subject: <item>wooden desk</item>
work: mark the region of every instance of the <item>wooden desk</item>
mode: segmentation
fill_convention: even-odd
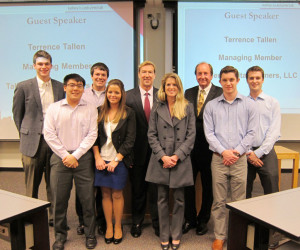
[[[24,222],[28,222],[33,224],[34,242],[34,249],[50,250],[48,221],[47,208],[51,203],[17,194],[2,190],[0,190],[0,224],[9,223],[10,225],[11,249],[14,250],[21,250],[25,249],[25,235]]]
[[[292,183],[291,187],[294,188],[298,187],[298,178],[299,160],[299,152],[291,150],[282,146],[275,146],[274,148],[276,152],[278,160],[279,184],[279,189],[280,191],[281,175],[281,160],[284,159],[292,159],[293,161],[292,179]]]
[[[237,250],[247,249],[246,246],[247,228],[250,223],[255,223],[257,232],[268,232],[269,229],[273,229],[292,239],[299,241],[300,239],[300,229],[299,225],[300,215],[299,211],[300,203],[300,188],[295,188],[284,191],[262,196],[226,204],[226,207],[230,209],[229,214],[228,239],[227,250]],[[267,242],[259,242],[264,237],[258,237],[259,249],[267,249],[268,247]]]

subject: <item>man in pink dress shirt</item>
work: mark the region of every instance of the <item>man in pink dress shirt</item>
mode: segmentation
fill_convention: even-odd
[[[45,139],[52,150],[53,154],[50,159],[51,171],[50,183],[53,197],[54,217],[55,241],[53,245],[53,250],[62,250],[67,239],[67,229],[66,231],[67,221],[66,216],[70,194],[72,188],[73,180],[75,181],[76,191],[83,208],[84,230],[86,238],[86,249],[94,249],[97,244],[95,236],[95,215],[94,206],[95,202],[94,195],[94,164],[93,155],[90,149],[93,145],[97,137],[97,111],[93,105],[88,103],[81,99],[84,89],[85,81],[79,74],[69,74],[64,79],[64,90],[66,93],[66,98],[60,101],[50,105],[45,120]]]

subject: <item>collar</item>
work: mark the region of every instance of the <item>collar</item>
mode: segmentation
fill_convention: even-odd
[[[144,96],[147,91],[146,91],[142,88],[139,86],[141,95]],[[149,96],[153,96],[153,85],[149,91],[148,90]]]
[[[208,86],[206,88],[202,89],[199,84],[198,88],[199,88],[198,92],[202,91],[200,90],[205,90],[205,94],[206,96],[209,92],[212,86],[212,85],[211,81]]]
[[[87,105],[87,102],[81,98],[78,105],[76,106],[83,106]],[[64,106],[69,105],[66,98],[61,101],[61,106]]]
[[[47,83],[51,84],[51,78],[46,82],[42,81],[38,76],[36,76],[37,82],[40,89],[43,85],[43,83]]]
[[[249,96],[248,97],[253,100],[254,100],[254,101],[258,99],[262,99],[262,100],[266,99],[266,94],[262,91],[255,100],[249,93]]]

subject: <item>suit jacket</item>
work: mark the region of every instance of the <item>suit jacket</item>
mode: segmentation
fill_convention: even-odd
[[[143,166],[147,167],[148,164],[147,159],[147,155],[150,155],[151,151],[148,141],[147,133],[148,131],[148,123],[145,115],[143,106],[141,98],[140,88],[138,87],[126,92],[126,105],[130,107],[135,111],[136,117],[136,127],[137,129],[136,134],[136,138],[133,150],[134,152],[134,165]],[[153,87],[153,109],[157,104],[157,100],[156,96],[158,89]]]
[[[159,184],[167,185],[171,188],[176,188],[194,185],[193,179],[192,166],[190,157],[190,153],[193,147],[196,133],[195,126],[195,117],[192,104],[188,103],[186,110],[186,116],[180,120],[175,117],[172,120],[166,102],[160,102],[157,107],[158,108],[152,110],[149,125],[148,136],[150,145],[152,149],[152,153],[148,167],[146,178],[147,181]],[[172,168],[164,168],[161,159],[164,155],[170,156],[176,154],[179,158],[176,166]]]
[[[133,164],[132,159],[132,149],[134,144],[136,132],[136,126],[135,115],[134,111],[130,108],[126,106],[127,115],[125,119],[120,119],[115,129],[112,133],[112,142],[117,152],[124,156],[123,161],[126,166],[129,167]],[[95,145],[98,145],[101,154],[101,147],[106,143],[107,139],[107,135],[104,126],[104,119],[98,124],[98,137]]]
[[[42,132],[44,119],[43,117],[42,106],[38,85],[37,78],[31,79],[18,83],[14,93],[13,102],[13,118],[20,135],[20,152],[24,155],[31,157],[34,157],[37,152]],[[64,98],[64,93],[63,84],[53,79],[51,79],[52,86],[53,90],[54,102],[55,102]]]
[[[197,154],[202,151],[205,155],[206,154],[205,152],[209,150],[209,146],[206,140],[204,132],[203,119],[203,117],[204,109],[207,103],[212,100],[221,95],[223,92],[222,88],[219,87],[212,84],[211,88],[206,99],[202,108],[199,114],[199,116],[197,116],[197,103],[199,86],[197,86],[190,88],[185,91],[185,98],[194,105],[194,111],[196,118],[196,138],[195,142],[194,149],[193,151],[197,150],[196,154]]]

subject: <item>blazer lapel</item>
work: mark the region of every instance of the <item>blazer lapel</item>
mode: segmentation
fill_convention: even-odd
[[[133,98],[134,98],[137,112],[137,114],[140,114],[141,118],[142,116],[144,121],[147,125],[148,124],[145,114],[143,107],[141,96],[141,93],[139,88],[138,86],[135,90],[135,94]]]
[[[113,132],[117,131],[118,130],[122,127],[125,122],[126,118],[124,119],[120,119],[114,131]]]
[[[51,79],[53,94],[54,98],[54,102],[57,102],[58,100],[58,91],[57,82],[56,81]]]
[[[41,101],[40,94],[38,86],[38,83],[36,78],[33,78],[31,84],[32,82],[32,88],[35,100],[37,104],[39,110],[42,112],[42,105]]]
[[[157,114],[166,122],[171,126],[173,127],[173,123],[169,112],[168,107],[165,103],[162,103],[157,109]]]

